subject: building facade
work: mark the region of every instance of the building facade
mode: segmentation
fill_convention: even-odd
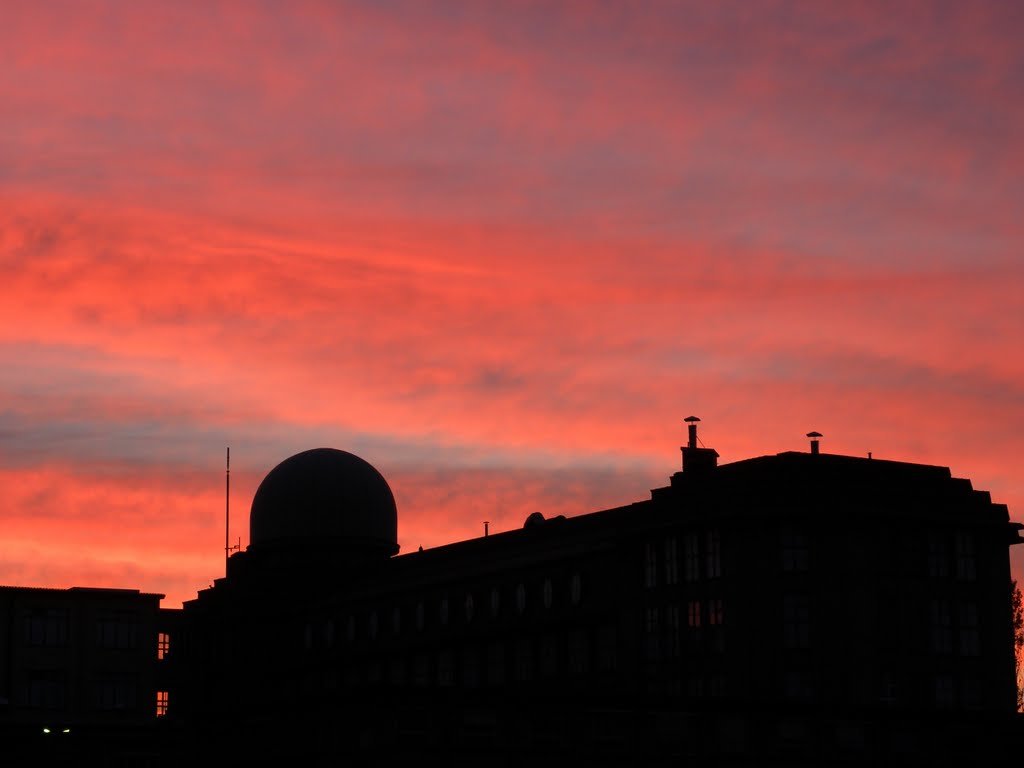
[[[156,611],[160,596],[110,590],[0,590],[6,668],[0,674],[0,723],[41,731],[42,718],[81,730],[114,724],[127,745],[109,764],[173,764],[198,758],[223,765],[354,764],[388,765],[428,759],[453,765],[676,764],[854,764],[907,761],[999,763],[1023,737],[1016,706],[1008,547],[1022,540],[1006,509],[947,468],[820,453],[815,439],[809,453],[783,453],[720,465],[715,450],[699,447],[694,418],[680,471],[638,503],[569,518],[531,514],[521,528],[418,552],[397,555],[397,511],[389,485],[371,465],[347,452],[319,448],[288,458],[267,475],[252,502],[250,547],[228,559],[228,573],[178,611]]]

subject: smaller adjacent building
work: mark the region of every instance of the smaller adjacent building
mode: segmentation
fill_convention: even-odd
[[[134,755],[133,764],[146,765],[154,753],[152,732],[162,701],[166,701],[166,683],[160,679],[160,662],[170,637],[159,629],[161,594],[143,593],[136,589],[112,589],[77,587],[58,589],[0,586],[0,728],[6,756],[18,755],[38,761],[60,763],[89,748],[110,757]]]

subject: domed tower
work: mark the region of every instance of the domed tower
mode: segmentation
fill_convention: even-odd
[[[348,452],[327,448],[318,448],[294,455],[279,464],[267,474],[254,496],[250,514],[250,545],[246,553],[261,570],[288,571],[296,577],[323,575],[325,570],[335,571],[353,564],[384,560],[397,553],[397,514],[394,496],[384,477],[368,462]]]

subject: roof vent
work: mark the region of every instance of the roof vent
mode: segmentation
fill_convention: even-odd
[[[819,432],[813,431],[806,434],[806,437],[810,438],[810,451],[812,455],[817,455],[820,453],[819,444],[819,439],[824,436]]]

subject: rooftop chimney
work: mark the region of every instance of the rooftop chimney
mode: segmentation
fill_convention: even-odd
[[[687,446],[682,448],[683,472],[703,472],[716,467],[719,454],[713,449],[698,447],[697,424],[701,418],[694,416],[689,416],[684,419],[688,426],[688,439]]]
[[[820,453],[819,446],[819,439],[824,436],[815,430],[806,434],[806,437],[810,438],[810,450],[812,455],[817,455]]]

